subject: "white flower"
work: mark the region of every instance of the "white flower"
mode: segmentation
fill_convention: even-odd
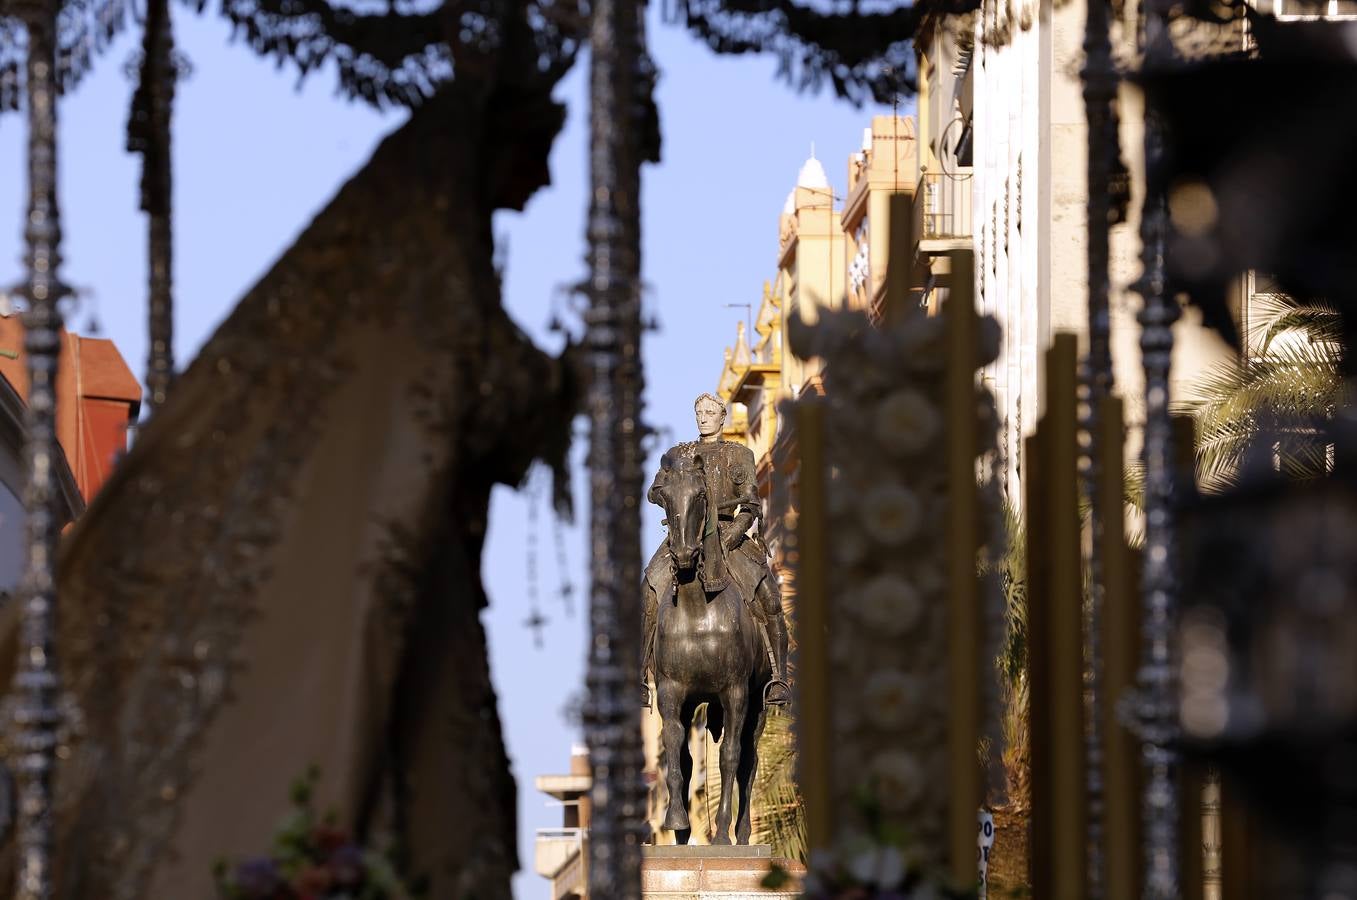
[[[869,533],[886,546],[898,546],[912,537],[918,529],[921,516],[921,505],[916,495],[898,484],[887,483],[876,488],[863,502],[863,521]]]
[[[870,885],[880,890],[893,890],[899,886],[905,875],[905,866],[903,858],[898,849],[891,847],[872,846],[863,849],[853,856],[847,867],[850,874],[857,883],[864,885]]]
[[[864,691],[863,698],[868,716],[877,726],[888,729],[898,728],[916,716],[925,693],[921,681],[917,678],[895,670],[876,671],[867,681]]]
[[[923,611],[923,605],[918,592],[913,585],[900,576],[888,573],[873,578],[862,590],[857,607],[863,620],[873,628],[889,636],[899,636],[911,630],[918,622]]]
[[[882,752],[872,759],[867,768],[868,781],[875,787],[875,795],[886,809],[897,812],[907,811],[914,805],[924,786],[925,773],[923,767],[915,755],[905,750],[894,749]]]
[[[931,443],[939,431],[940,418],[927,398],[916,390],[905,388],[894,392],[885,398],[876,408],[874,419],[875,434],[887,451],[897,456],[917,453]]]

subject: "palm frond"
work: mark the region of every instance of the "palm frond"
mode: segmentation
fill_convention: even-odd
[[[1197,426],[1196,456],[1199,480],[1204,490],[1218,490],[1234,482],[1241,461],[1259,436],[1265,433],[1276,442],[1275,452],[1283,469],[1302,478],[1322,475],[1325,440],[1322,427],[1345,397],[1335,346],[1327,342],[1274,344],[1267,352],[1240,363],[1225,363],[1208,370],[1183,408],[1194,416]],[[1320,460],[1318,467],[1306,464]]]
[[[1005,632],[998,656],[994,662],[999,681],[1002,748],[999,752],[1005,775],[1005,790],[1011,803],[1023,803],[1026,796],[1026,786],[1030,777],[1029,714],[1027,685],[1028,637],[1026,550],[1025,520],[1017,509],[1006,503],[1003,507],[1006,535],[1004,555],[995,561],[982,566],[982,574],[990,574],[991,567],[998,569],[1005,602]]]
[[[1132,460],[1125,465],[1123,476],[1123,502],[1125,509],[1131,513],[1129,517],[1132,524],[1128,528],[1125,536],[1128,547],[1137,548],[1143,547],[1144,537],[1143,525],[1145,512],[1145,472],[1143,462],[1139,460]]]
[[[1006,783],[1007,805],[1014,810],[1024,810],[1030,806],[1030,784],[1031,762],[1030,733],[1030,691],[1027,676],[1023,672],[1016,681],[1004,685],[1001,697],[1003,710],[1001,724],[1004,746],[1001,755]]]
[[[1249,303],[1251,312],[1250,336],[1259,347],[1259,353],[1267,354],[1274,340],[1289,332],[1298,332],[1311,342],[1327,342],[1339,347],[1342,341],[1342,320],[1337,308],[1322,302],[1298,300],[1284,293],[1264,292],[1253,294]]]
[[[760,760],[753,790],[752,812],[753,842],[770,845],[773,855],[803,862],[807,859],[808,843],[802,799],[795,779],[796,763],[795,739],[793,731],[793,717],[785,712],[769,714],[760,744]]]
[[[1004,595],[1006,631],[999,657],[995,661],[996,668],[1005,681],[1011,683],[1021,674],[1026,664],[1027,629],[1026,600],[1026,543],[1024,519],[1017,509],[1005,502],[1002,511],[1005,519],[1006,541],[1003,555],[993,562],[983,561],[978,569],[980,575],[998,574]]]

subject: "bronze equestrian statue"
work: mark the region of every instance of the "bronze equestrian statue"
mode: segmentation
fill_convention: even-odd
[[[719,439],[726,411],[720,399],[705,393],[695,403],[700,440],[677,445],[665,454],[648,498],[665,509],[668,535],[647,568],[643,591],[645,598],[643,672],[653,670],[662,725],[669,803],[664,826],[687,838],[686,779],[691,770],[686,737],[698,705],[708,703],[708,729],[720,745],[722,792],[713,842],[728,844],[733,792],[738,784],[740,799],[736,839],[747,844],[751,828],[749,800],[757,764],[757,744],[769,705],[785,705],[791,697],[784,677],[787,641],[780,596],[762,541],[746,534],[761,513],[753,482],[754,457],[747,447]]]

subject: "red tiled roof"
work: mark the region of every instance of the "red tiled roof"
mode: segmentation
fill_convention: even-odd
[[[117,349],[110,340],[80,336],[63,330],[57,381],[57,435],[83,497],[88,501],[100,487],[111,470],[117,455],[126,447],[126,427],[136,417],[141,397],[141,387]],[[24,346],[24,329],[19,315],[0,316],[0,350],[16,354],[16,359],[0,354],[0,373],[14,388],[19,397],[26,402],[29,387]]]

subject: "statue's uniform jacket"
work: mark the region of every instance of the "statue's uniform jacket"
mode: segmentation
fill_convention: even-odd
[[[720,440],[708,443],[693,441],[679,443],[666,452],[648,494],[650,502],[660,505],[659,493],[670,470],[680,459],[691,461],[698,455],[702,456],[713,494],[708,499],[717,506],[719,531],[724,545],[731,551],[728,557],[729,569],[745,600],[758,609],[759,604],[753,602],[760,585],[766,578],[771,578],[766,548],[760,539],[745,535],[760,514],[760,504],[754,480],[755,462],[752,451],[742,444]],[[673,578],[667,543],[662,540],[646,568],[646,579],[654,593],[646,592],[646,623],[652,622],[657,598],[670,596]],[[730,547],[736,535],[744,536],[736,547]]]

